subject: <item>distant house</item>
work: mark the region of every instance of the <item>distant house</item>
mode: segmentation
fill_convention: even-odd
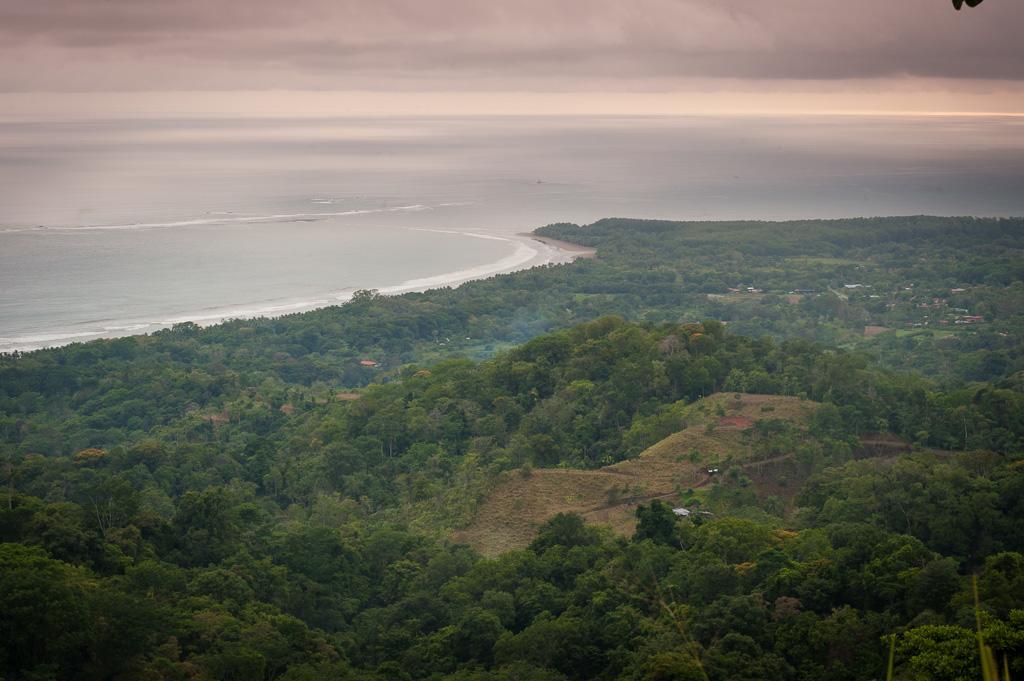
[[[370,359],[362,359],[359,363],[362,367],[376,368],[380,365],[377,361]]]
[[[679,507],[681,508],[674,508],[673,513],[678,517],[690,517],[695,514],[702,518],[708,518],[714,515],[712,512],[706,511],[692,511],[686,508]]]
[[[855,289],[864,288],[868,286],[863,284],[857,283],[853,284],[843,284],[844,288],[849,289]]]

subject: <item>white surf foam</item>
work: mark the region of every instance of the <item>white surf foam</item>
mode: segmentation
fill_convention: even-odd
[[[47,346],[52,343],[63,344],[71,343],[74,339],[102,335],[102,332],[95,331],[93,332],[53,333],[12,337],[0,337],[0,351],[8,352],[15,350],[30,349]]]
[[[119,332],[124,331],[131,332],[143,330],[153,325],[151,324],[153,323],[144,322],[140,323],[135,323],[103,327],[103,332],[108,333]]]
[[[414,204],[394,207],[327,212],[313,212],[244,216],[233,215],[229,213],[219,214],[213,213],[211,217],[161,222],[79,226],[57,226],[11,227],[0,230],[4,232],[46,231],[64,231],[68,232],[118,230],[139,230],[208,225],[259,223],[281,221],[316,220],[328,218],[392,212],[415,212],[431,210],[430,206],[419,204]]]
[[[156,326],[168,326],[179,323],[192,322],[202,325],[210,325],[231,319],[240,319],[271,316],[278,316],[325,306],[330,304],[331,300],[327,298],[322,298],[313,300],[272,304],[266,305],[248,305],[209,309],[201,313],[182,315],[153,322]]]

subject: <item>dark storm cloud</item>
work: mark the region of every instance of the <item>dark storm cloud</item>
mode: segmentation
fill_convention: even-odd
[[[498,89],[547,83],[614,88],[637,80],[666,84],[685,78],[788,79],[845,79],[901,76],[944,78],[1020,80],[1024,74],[1024,1],[990,0],[976,9],[957,13],[945,0],[428,0],[3,0],[0,5],[0,89],[66,89],[164,87],[276,87],[291,83],[304,87],[394,87],[416,82]]]

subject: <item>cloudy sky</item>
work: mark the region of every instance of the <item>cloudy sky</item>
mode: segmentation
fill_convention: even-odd
[[[234,91],[372,92],[382,101],[406,102],[412,94],[463,93],[450,102],[523,102],[522,93],[537,93],[536,102],[565,102],[566,93],[583,93],[579,102],[627,102],[654,110],[680,93],[729,94],[737,108],[788,97],[835,108],[854,101],[858,108],[1024,112],[1024,0],[987,0],[978,8],[955,12],[948,0],[0,0],[0,91],[9,103],[25,102],[26,92],[205,92],[207,98]],[[502,99],[499,93],[517,93],[516,99]]]

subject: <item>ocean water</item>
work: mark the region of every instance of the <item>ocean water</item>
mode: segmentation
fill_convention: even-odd
[[[0,352],[149,331],[183,320],[210,323],[232,317],[282,314],[345,301],[356,289],[418,290],[570,258],[520,234],[554,221],[587,222],[611,216],[687,219],[773,219],[918,214],[1023,215],[1024,207],[1024,119],[1008,117],[747,117],[656,118],[482,117],[350,119],[233,119],[0,122]]]

